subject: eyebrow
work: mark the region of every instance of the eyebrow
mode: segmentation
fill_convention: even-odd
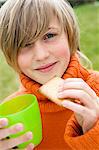
[[[52,26],[48,27],[48,29],[59,29],[56,27],[50,27]]]

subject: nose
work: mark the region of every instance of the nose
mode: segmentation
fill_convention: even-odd
[[[44,45],[40,43],[35,43],[35,49],[34,47],[35,51],[35,59],[38,61],[40,61],[48,58],[50,54],[49,55],[49,51],[48,48]]]

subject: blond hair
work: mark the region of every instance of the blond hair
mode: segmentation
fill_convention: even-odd
[[[71,53],[71,54],[75,52],[79,46],[79,30],[75,15],[73,10],[69,3],[65,0],[7,0],[7,2],[1,7],[0,12],[0,47],[2,50],[4,54],[9,65],[13,67],[16,71],[19,71],[19,68],[17,62],[18,53],[19,49],[30,43],[32,43],[35,41],[47,31],[48,27],[53,15],[57,16],[57,17],[62,28],[63,28],[67,35],[68,40]]]

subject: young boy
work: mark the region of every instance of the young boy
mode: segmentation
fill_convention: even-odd
[[[9,99],[18,95],[29,93],[36,95],[38,100],[41,113],[43,130],[43,138],[41,143],[36,147],[32,144],[28,145],[26,149],[33,149],[34,147],[38,150],[70,150],[72,149],[79,150],[99,149],[99,120],[98,122],[99,114],[99,106],[98,102],[99,90],[99,75],[98,73],[86,70],[80,63],[79,60],[78,50],[79,46],[79,31],[75,16],[73,11],[71,7],[67,1],[61,0],[12,0],[8,0],[2,7],[0,11],[0,46],[4,54],[9,65],[18,72],[22,85],[18,92],[14,93],[6,99]],[[4,138],[12,134],[22,130],[24,125],[20,124],[17,124],[9,128],[5,128],[9,121],[5,118],[0,120],[1,127],[0,132],[0,149],[10,149],[32,138],[31,132],[25,134],[15,139],[8,139]],[[39,87],[56,76],[60,77],[64,79],[62,84],[60,85],[59,90],[57,97],[60,98],[68,98],[79,99],[80,103],[79,104],[65,100],[62,104],[65,107],[61,107],[52,102],[43,95],[38,92]],[[26,137],[30,134],[30,138]],[[74,115],[72,116],[74,110]]]

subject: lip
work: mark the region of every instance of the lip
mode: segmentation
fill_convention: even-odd
[[[50,63],[40,67],[34,70],[37,70],[43,72],[47,72],[53,69],[53,68],[57,62],[53,62],[55,63]]]

